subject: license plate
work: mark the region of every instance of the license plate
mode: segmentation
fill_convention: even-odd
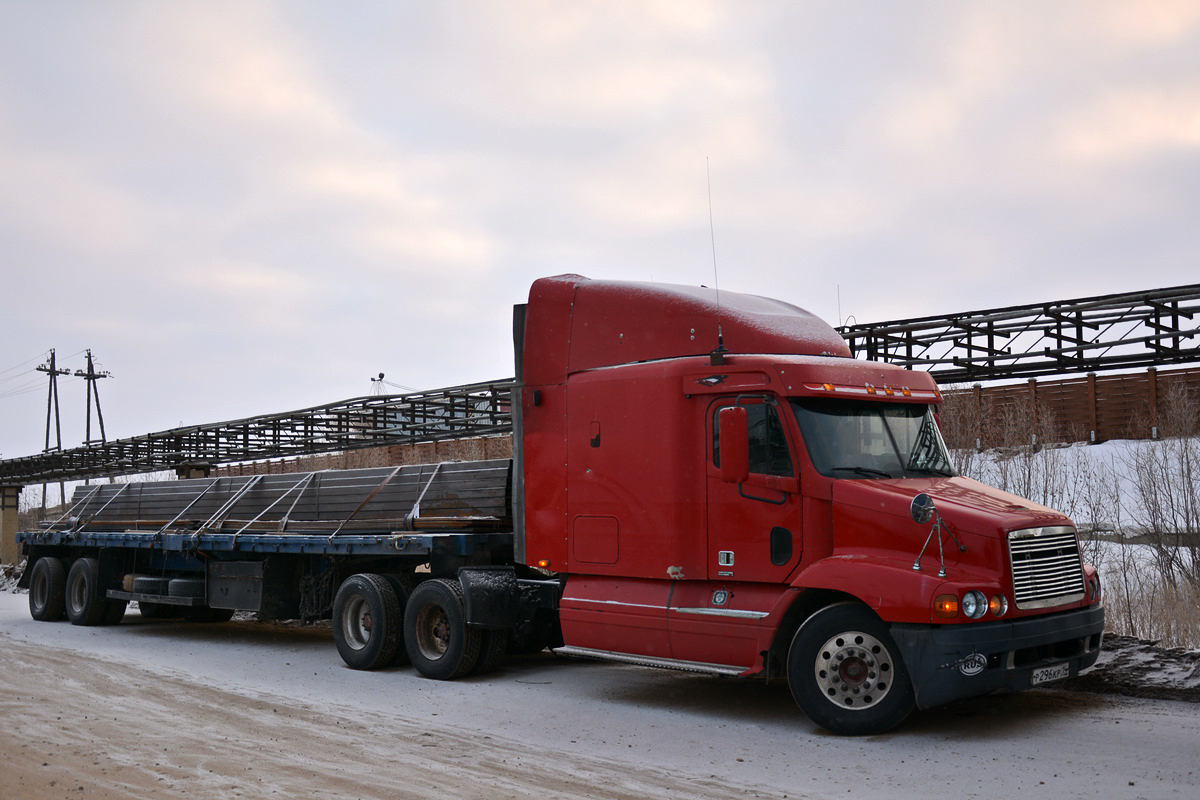
[[[1070,674],[1070,666],[1068,662],[1058,664],[1036,669],[1032,672],[1032,685],[1048,683],[1068,678]]]

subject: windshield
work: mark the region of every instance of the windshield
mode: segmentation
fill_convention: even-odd
[[[821,474],[839,478],[888,478],[946,476],[955,474],[930,406],[923,405],[817,398],[795,398],[791,402],[813,464]]]

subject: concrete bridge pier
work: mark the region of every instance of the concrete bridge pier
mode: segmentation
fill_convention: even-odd
[[[0,487],[0,564],[16,564],[20,558],[20,554],[16,539],[16,534],[19,528],[18,511],[20,494],[23,487],[5,485]]]

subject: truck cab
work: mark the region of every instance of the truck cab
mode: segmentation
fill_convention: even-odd
[[[525,504],[518,517],[517,553],[526,564],[558,573],[565,582],[559,614],[567,653],[741,676],[786,676],[800,705],[821,725],[844,732],[877,732],[899,723],[911,708],[1075,675],[1098,657],[1103,620],[1097,572],[1082,562],[1073,523],[1060,513],[956,475],[936,422],[941,393],[929,374],[853,359],[834,330],[800,308],[764,298],[687,287],[595,281],[564,275],[536,282],[518,318],[519,458]]]

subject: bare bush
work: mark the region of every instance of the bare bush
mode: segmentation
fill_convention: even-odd
[[[1110,632],[1160,641],[1169,646],[1200,647],[1200,471],[1200,405],[1182,386],[1170,389],[1159,407],[1161,441],[1131,442],[1104,459],[1096,448],[1080,444],[1066,447],[1050,445],[1048,432],[1070,427],[1056,424],[1051,414],[1018,394],[992,398],[972,420],[974,395],[963,392],[966,402],[942,417],[944,428],[949,417],[956,465],[967,476],[1061,511],[1076,521],[1085,560],[1101,569]],[[991,449],[981,450],[978,443],[987,443]]]
[[[1170,388],[1162,406],[1160,431],[1164,434],[1161,440],[1137,442],[1128,452],[1126,467],[1131,480],[1136,506],[1130,515],[1154,554],[1154,560],[1165,582],[1172,588],[1183,582],[1200,592],[1200,437],[1196,436],[1200,409],[1200,403],[1183,385]]]

